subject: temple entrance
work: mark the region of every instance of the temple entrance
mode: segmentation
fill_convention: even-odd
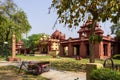
[[[86,44],[86,51],[88,57],[90,55],[89,44]]]
[[[80,45],[75,45],[73,46],[74,50],[74,56],[79,56],[80,54]]]
[[[41,46],[41,54],[48,54],[48,46],[49,45],[45,44]]]
[[[104,51],[104,56],[107,56],[107,44],[105,44],[103,45]]]
[[[64,56],[68,56],[68,46],[65,46],[64,49]]]

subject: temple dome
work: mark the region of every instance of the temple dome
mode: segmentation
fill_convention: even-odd
[[[50,37],[54,39],[65,40],[65,34],[62,33],[58,30],[57,30],[51,35],[52,36]]]

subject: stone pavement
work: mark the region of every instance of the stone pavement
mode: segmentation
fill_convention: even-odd
[[[75,80],[73,79],[81,80],[86,80],[86,73],[84,72],[77,72],[63,71],[59,71],[54,69],[50,69],[50,71],[42,73],[41,76],[48,78],[50,80]],[[0,66],[4,66],[11,65],[20,66],[21,62],[10,62],[4,61],[0,61]],[[78,78],[79,79],[77,79],[77,78]]]
[[[51,69],[49,72],[42,73],[41,76],[45,77],[51,80],[75,80],[73,79],[81,80],[86,80],[86,73],[84,72],[76,72],[64,71],[60,71]],[[79,79],[77,79],[77,78],[78,78]]]

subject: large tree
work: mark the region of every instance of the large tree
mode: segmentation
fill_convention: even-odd
[[[20,39],[21,38],[23,34],[27,33],[31,28],[31,27],[27,19],[27,17],[25,13],[22,9],[18,8],[18,6],[12,1],[14,0],[4,0],[0,1],[0,42],[2,45],[4,41],[6,41],[10,43],[11,41],[11,37],[13,33],[16,35],[17,39]]]
[[[22,9],[18,8],[18,6],[12,1],[14,0],[0,0],[0,53],[7,53],[9,52],[2,52],[5,51],[9,51],[10,53],[10,49],[9,50],[5,50],[7,49],[10,48],[11,43],[12,34],[15,34],[16,35],[16,39],[19,40],[22,36],[22,35],[27,33],[31,28],[31,27],[27,19],[27,17],[25,13]],[[4,42],[8,42],[8,44],[7,46],[9,48],[6,48],[5,49],[5,45]],[[6,54],[2,54],[4,55]],[[9,45],[9,47],[8,46],[8,45]]]
[[[90,61],[91,63],[95,62],[94,53],[94,46],[95,48],[94,44],[96,41],[100,41],[98,40],[99,38],[97,37],[100,37],[95,34],[95,26],[98,21],[100,21],[104,22],[108,20],[111,20],[111,22],[115,23],[119,20],[120,14],[120,1],[118,0],[52,0],[52,3],[50,9],[53,8],[55,8],[57,10],[57,14],[58,16],[57,21],[59,21],[59,23],[63,23],[70,28],[72,28],[80,25],[78,24],[82,21],[88,20],[92,20],[92,25],[90,27],[90,31],[91,29],[89,38],[90,44]]]

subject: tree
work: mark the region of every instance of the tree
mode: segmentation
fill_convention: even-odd
[[[55,8],[57,10],[57,14],[58,16],[57,21],[59,21],[59,23],[63,23],[70,28],[72,28],[78,26],[81,21],[90,20],[92,20],[92,25],[90,27],[90,31],[91,29],[89,38],[90,44],[90,61],[91,63],[95,62],[94,53],[94,46],[95,48],[94,44],[97,40],[98,41],[96,37],[99,37],[95,35],[95,26],[97,21],[101,21],[104,22],[108,20],[111,20],[111,22],[115,23],[119,20],[120,14],[120,1],[118,0],[52,0],[52,3],[50,9],[51,11],[51,8]]]
[[[6,45],[10,47],[9,48],[10,48],[12,35],[13,33],[17,36],[16,37],[18,41],[22,36],[24,34],[28,32],[29,30],[30,32],[31,27],[27,19],[27,17],[25,13],[22,9],[18,8],[18,6],[12,1],[14,0],[0,0],[0,51],[1,49],[0,53],[3,53],[5,43],[4,45],[4,42],[8,42],[8,45]],[[9,50],[10,53],[10,49],[9,49]]]
[[[25,48],[30,48],[31,49],[31,53],[34,53],[36,51],[36,47],[38,47],[40,43],[40,40],[44,35],[48,38],[50,36],[44,33],[40,33],[38,34],[32,34],[32,35],[27,37],[26,39],[22,39],[22,40],[24,44]]]
[[[31,28],[31,27],[27,19],[27,17],[25,13],[22,9],[18,8],[17,5],[12,1],[14,0],[3,0],[5,1],[0,1],[0,36],[1,40],[0,41],[2,45],[4,41],[6,41],[10,43],[11,43],[11,37],[13,33],[16,35],[17,39],[20,39],[21,38],[23,34],[27,33]]]
[[[117,38],[119,38],[120,40],[120,22],[117,23],[112,25],[111,28],[111,34],[115,34]]]

